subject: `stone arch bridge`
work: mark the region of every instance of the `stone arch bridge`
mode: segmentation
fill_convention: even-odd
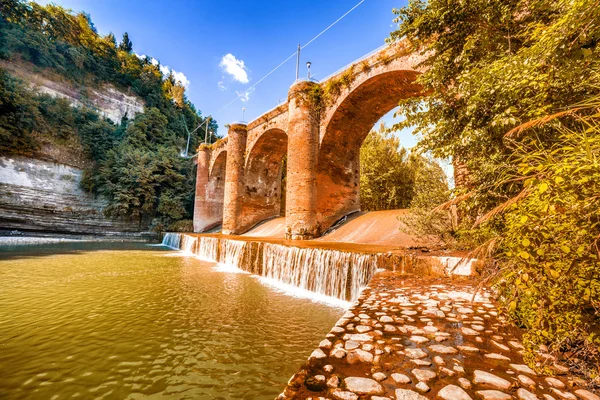
[[[227,137],[209,146],[202,145],[199,149],[194,217],[194,232],[203,232],[221,224],[224,234],[241,234],[270,217],[285,215],[287,239],[307,239],[319,236],[343,216],[360,210],[359,181],[360,172],[359,151],[362,143],[377,121],[396,106],[401,99],[422,94],[422,89],[415,81],[420,72],[418,66],[423,56],[406,51],[403,43],[399,41],[352,64],[345,70],[320,83],[308,80],[297,80],[288,91],[288,101],[247,124],[238,122],[229,125]],[[283,160],[287,154],[287,166],[285,211],[281,206]]]

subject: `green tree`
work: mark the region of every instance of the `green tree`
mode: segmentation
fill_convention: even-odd
[[[123,35],[121,43],[119,45],[119,50],[123,51],[127,53],[131,53],[133,49],[133,46],[131,40],[130,40],[127,32],[126,31]]]

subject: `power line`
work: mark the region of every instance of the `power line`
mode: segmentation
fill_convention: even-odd
[[[226,108],[237,100],[242,97],[248,93],[253,89],[261,82],[269,76],[288,61],[298,54],[295,52],[292,54],[277,66],[260,79],[254,84],[245,91],[241,93],[234,99],[219,110],[219,112]],[[360,0],[357,4],[335,21],[301,47],[299,49],[303,49],[309,45],[315,40],[336,24],[340,21],[355,9],[366,0]]]

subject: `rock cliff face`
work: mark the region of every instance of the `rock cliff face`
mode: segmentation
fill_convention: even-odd
[[[80,184],[84,167],[88,161],[77,144],[72,148],[45,141],[41,138],[41,148],[34,158],[14,157],[0,157],[0,231],[15,230],[32,232],[107,235],[129,234],[146,230],[146,226],[140,227],[138,223],[112,220],[103,216],[103,209],[106,205],[106,201],[95,197],[81,189]],[[124,93],[109,85],[93,88],[76,86],[50,74],[37,72],[31,64],[0,61],[0,66],[30,85],[35,91],[67,99],[74,106],[88,106],[118,124],[125,115],[132,119],[137,113],[143,112],[144,102],[135,96]]]
[[[0,229],[33,232],[108,235],[138,232],[144,229],[137,224],[105,218],[101,210],[106,206],[106,202],[87,193],[80,188],[82,173],[81,169],[61,164],[20,157],[0,157]]]
[[[67,99],[74,106],[80,106],[85,105],[93,108],[106,118],[110,119],[117,124],[121,122],[122,117],[126,115],[131,119],[138,113],[143,112],[144,106],[143,100],[132,94],[127,94],[120,91],[107,83],[97,88],[81,87],[77,87],[63,80],[59,77],[46,74],[37,73],[31,64],[0,61],[0,67],[5,69],[22,80],[29,83],[31,87],[39,92],[48,94],[54,97],[59,97]]]

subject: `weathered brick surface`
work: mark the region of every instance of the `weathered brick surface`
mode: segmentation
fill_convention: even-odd
[[[223,218],[223,234],[237,234],[242,233],[240,228],[242,220],[242,199],[244,191],[243,183],[244,175],[244,164],[247,134],[247,125],[242,123],[235,123],[230,125],[228,135],[227,154],[225,178]]]

